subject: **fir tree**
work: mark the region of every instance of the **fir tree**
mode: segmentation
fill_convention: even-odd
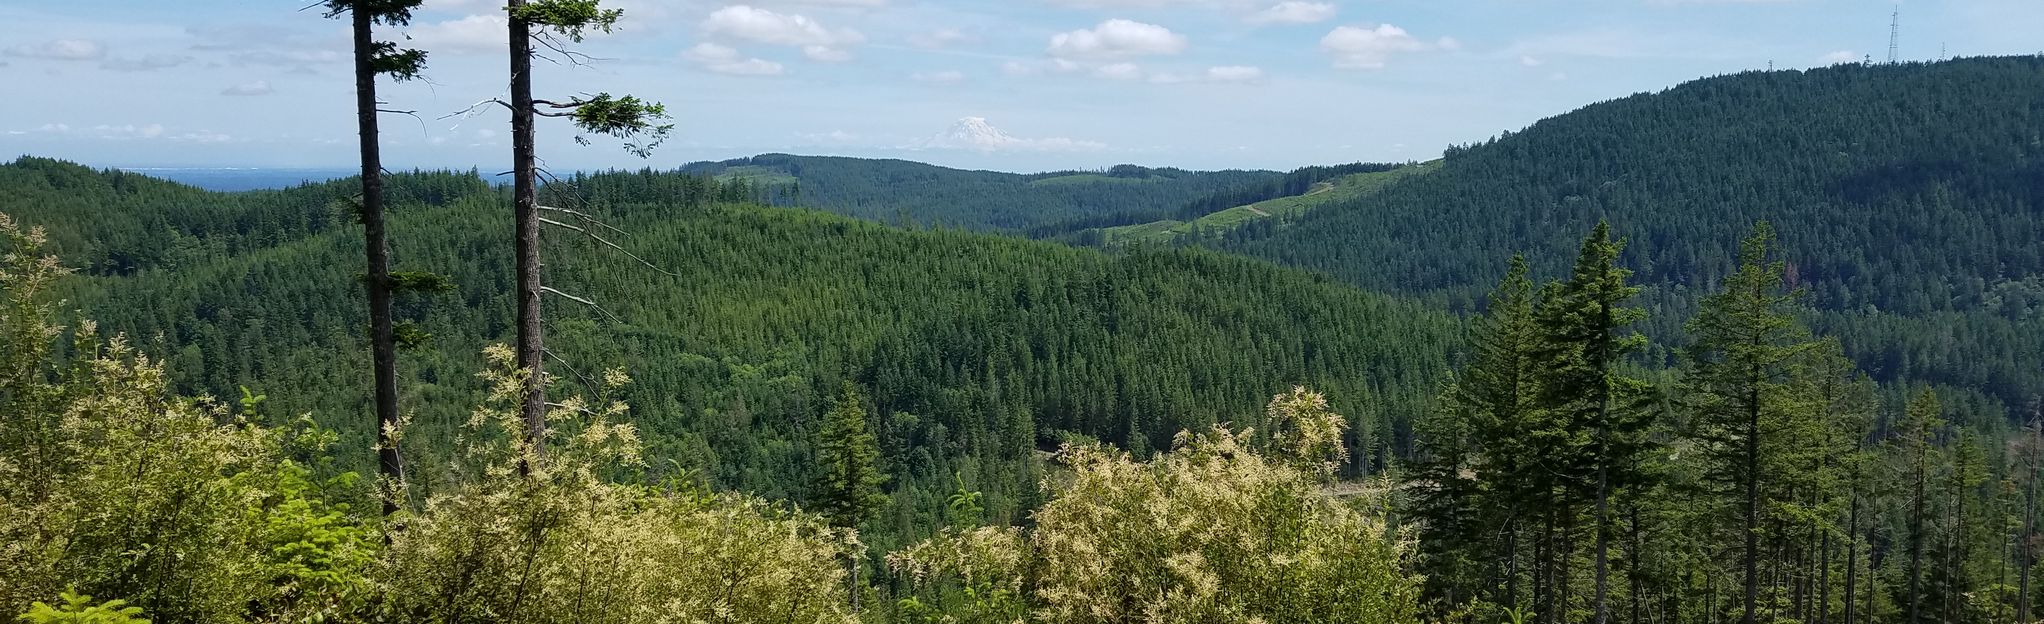
[[[850,382],[846,382],[832,408],[825,416],[818,443],[818,471],[812,494],[813,509],[830,519],[835,526],[855,529],[887,502],[888,497],[880,491],[887,479],[876,469],[879,456],[876,439],[867,426],[867,416],[860,393]]]
[[[1784,264],[1775,258],[1774,232],[1766,222],[1760,222],[1742,245],[1738,270],[1726,279],[1723,291],[1707,297],[1688,327],[1696,342],[1687,350],[1691,365],[1688,398],[1695,413],[1697,433],[1712,461],[1712,479],[1729,485],[1738,495],[1743,523],[1741,561],[1743,576],[1742,623],[1756,623],[1761,575],[1759,571],[1761,513],[1775,501],[1764,500],[1763,432],[1784,432],[1783,422],[1799,410],[1791,386],[1795,357],[1807,347],[1807,336],[1791,315],[1795,295],[1784,288]]]
[[[1641,476],[1640,455],[1646,443],[1642,433],[1650,420],[1637,403],[1646,388],[1644,382],[1622,374],[1618,369],[1627,356],[1643,347],[1646,340],[1626,329],[1645,315],[1642,311],[1623,305],[1640,291],[1626,282],[1632,272],[1616,265],[1624,242],[1612,239],[1608,223],[1600,223],[1583,243],[1571,276],[1542,301],[1540,320],[1544,337],[1539,354],[1546,373],[1539,397],[1561,427],[1566,444],[1555,449],[1568,455],[1549,465],[1569,476],[1567,488],[1592,503],[1594,544],[1593,559],[1593,622],[1603,624],[1609,620],[1608,587],[1610,532],[1610,500],[1615,489],[1633,484]]]

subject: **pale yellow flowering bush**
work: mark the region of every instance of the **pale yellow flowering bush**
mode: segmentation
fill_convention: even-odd
[[[386,557],[385,592],[390,617],[409,622],[638,623],[643,622],[851,622],[839,558],[856,543],[848,532],[835,532],[813,517],[791,513],[752,499],[609,483],[598,475],[603,469],[637,464],[639,439],[616,402],[595,410],[573,398],[551,409],[545,454],[523,442],[517,402],[524,376],[512,367],[510,350],[494,346],[486,354],[496,366],[483,376],[494,386],[493,399],[472,416],[457,488],[429,499],[423,512],[402,519]],[[607,386],[624,383],[622,373],[606,374]]]
[[[1140,463],[1125,452],[1098,445],[1068,446],[1059,455],[1072,474],[1036,516],[1033,530],[990,529],[948,533],[891,555],[890,566],[921,588],[968,578],[1022,594],[1033,621],[1056,624],[1218,622],[1404,624],[1418,621],[1418,578],[1403,572],[1404,544],[1387,537],[1383,524],[1328,494],[1322,486],[1326,463],[1341,457],[1339,416],[1328,411],[1320,395],[1298,389],[1273,401],[1270,411],[1278,426],[1274,454],[1260,453],[1251,433],[1217,428],[1202,434],[1180,434],[1171,453]],[[930,621],[988,622],[983,603],[950,599],[941,601],[953,610]]]
[[[1346,423],[1344,416],[1332,411],[1323,395],[1296,385],[1290,392],[1274,396],[1266,408],[1266,418],[1272,431],[1273,454],[1292,461],[1296,467],[1328,477],[1349,457],[1342,439]]]

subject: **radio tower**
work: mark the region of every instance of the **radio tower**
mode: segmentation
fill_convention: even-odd
[[[1887,63],[1892,65],[1898,63],[1899,59],[1899,7],[1897,7],[1891,15],[1891,33],[1889,45]]]

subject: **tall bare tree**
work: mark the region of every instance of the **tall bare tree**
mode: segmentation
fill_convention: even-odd
[[[600,0],[510,0],[506,8],[509,25],[510,102],[498,101],[510,109],[513,141],[516,276],[519,308],[516,348],[517,363],[528,377],[522,404],[527,440],[535,457],[543,455],[546,403],[545,349],[541,299],[549,293],[573,298],[543,284],[541,245],[541,224],[557,223],[542,217],[538,194],[541,173],[536,159],[535,128],[537,117],[569,118],[582,133],[621,138],[630,152],[643,158],[667,136],[673,125],[660,123],[667,118],[664,106],[627,95],[614,97],[607,92],[560,101],[535,99],[533,92],[533,60],[547,52],[570,64],[580,64],[590,57],[569,48],[591,31],[609,32],[623,16],[622,10],[602,8]],[[588,143],[582,135],[576,141]]]
[[[386,491],[382,511],[387,515],[396,511],[399,503],[391,489],[403,481],[403,467],[397,440],[399,413],[396,367],[397,329],[392,317],[392,300],[402,280],[393,280],[387,242],[384,193],[380,149],[379,115],[386,112],[377,96],[377,79],[386,74],[398,82],[418,78],[427,56],[423,51],[399,48],[395,43],[375,39],[375,25],[403,26],[424,0],[325,0],[328,19],[346,15],[351,22],[361,171],[359,218],[364,227],[366,267],[363,283],[368,296],[374,383],[373,401],[378,420],[378,471]]]

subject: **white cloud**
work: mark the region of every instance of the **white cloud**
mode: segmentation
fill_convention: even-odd
[[[958,30],[947,28],[942,28],[931,31],[912,35],[907,38],[908,43],[913,46],[926,49],[943,49],[959,44],[970,42],[973,38]]]
[[[1076,59],[1115,59],[1148,55],[1171,55],[1184,51],[1188,44],[1186,37],[1172,32],[1165,27],[1123,19],[1110,19],[1091,29],[1082,29],[1053,35],[1047,50],[1052,56]]]
[[[983,152],[1045,152],[1096,151],[1107,148],[1103,143],[1059,137],[1031,139],[1014,137],[990,124],[986,119],[979,117],[966,117],[955,122],[951,128],[934,136],[914,142],[903,148],[911,150],[967,150]]]
[[[236,139],[230,135],[208,131],[200,131],[196,132],[188,132],[169,137],[170,140],[203,143],[220,143],[231,142]]]
[[[433,52],[466,53],[480,53],[508,51],[508,21],[504,16],[496,14],[475,14],[452,20],[414,26],[408,32],[419,46]]]
[[[1529,55],[1519,55],[1519,63],[1525,67],[1538,67],[1544,64],[1544,62]]]
[[[1213,4],[1214,0],[1049,0],[1053,3],[1071,7],[1105,9],[1142,8],[1157,8],[1175,5],[1204,5]]]
[[[816,46],[837,47],[862,43],[865,38],[857,32],[847,29],[831,29],[808,17],[797,14],[785,14],[744,5],[734,5],[722,8],[709,15],[702,24],[703,30],[711,34],[727,36],[760,43],[801,47]]]
[[[941,84],[953,84],[965,81],[965,76],[962,72],[954,70],[945,70],[933,72],[918,72],[911,75],[911,79],[918,82]]]
[[[97,60],[106,57],[106,49],[99,42],[83,39],[60,39],[36,43],[19,45],[7,48],[5,54],[16,57],[52,60],[75,61]]]
[[[850,52],[840,49],[817,45],[803,47],[803,55],[812,60],[824,62],[843,62],[851,60],[852,56]]]
[[[1144,72],[1140,67],[1132,63],[1123,62],[1104,65],[1094,68],[1093,75],[1100,78],[1115,80],[1139,80],[1143,78]]]
[[[856,142],[861,138],[857,135],[840,130],[833,130],[826,133],[795,133],[799,139],[812,144],[846,144]]]
[[[1436,50],[1459,50],[1459,42],[1446,36],[1433,43],[1418,40],[1401,28],[1387,23],[1371,27],[1343,26],[1335,28],[1319,42],[1322,51],[1332,57],[1335,68],[1350,69],[1379,69],[1384,67],[1392,55]]]
[[[746,58],[736,49],[726,46],[705,42],[697,45],[682,54],[683,58],[697,64],[708,71],[730,75],[759,76],[772,76],[784,74],[784,67],[779,63],[757,58]]]
[[[1863,60],[1863,56],[1859,53],[1849,50],[1839,50],[1825,54],[1818,59],[1818,63],[1825,66],[1858,62]]]
[[[221,91],[221,95],[234,96],[254,96],[269,95],[275,91],[269,82],[265,80],[256,80],[249,82],[235,85]]]
[[[1252,82],[1264,78],[1264,72],[1260,68],[1252,66],[1218,66],[1209,68],[1206,73],[1207,80],[1217,82]]]
[[[1260,82],[1265,75],[1263,69],[1253,66],[1217,66],[1206,69],[1202,74],[1185,75],[1162,73],[1151,76],[1150,81],[1160,84],[1203,83],[1251,83]]]
[[[1336,6],[1330,3],[1287,0],[1248,16],[1245,21],[1252,24],[1304,24],[1321,22],[1333,18],[1337,12]]]

